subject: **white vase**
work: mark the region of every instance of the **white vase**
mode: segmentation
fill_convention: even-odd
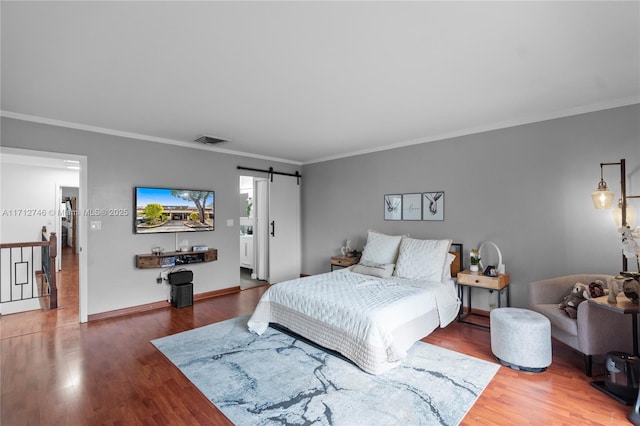
[[[470,265],[470,271],[474,272],[478,272],[479,270],[479,266],[477,265],[472,265],[474,264]]]

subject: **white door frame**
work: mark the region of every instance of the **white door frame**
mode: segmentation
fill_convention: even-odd
[[[254,216],[255,220],[254,233],[254,240],[255,244],[254,249],[255,263],[255,267],[254,271],[258,280],[268,280],[269,274],[268,265],[269,253],[268,242],[269,238],[268,233],[268,191],[267,180],[263,178],[254,178],[254,203],[255,211]]]
[[[57,237],[57,246],[56,267],[56,271],[60,271],[62,266],[61,260],[62,248],[62,227],[60,215],[61,214],[62,196],[62,187],[56,182],[55,189],[55,210],[53,210],[57,213],[54,219],[54,229],[56,233]]]

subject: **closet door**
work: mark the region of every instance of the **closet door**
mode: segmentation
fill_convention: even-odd
[[[269,239],[269,283],[272,284],[299,277],[301,270],[300,214],[300,186],[298,178],[274,174],[273,179],[269,179],[269,221],[268,225]]]

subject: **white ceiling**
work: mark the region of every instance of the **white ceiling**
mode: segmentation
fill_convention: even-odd
[[[204,134],[232,140],[220,149],[303,164],[339,157],[640,102],[640,10],[638,1],[540,2],[203,2],[56,2],[1,2],[1,107],[3,116],[51,123],[162,142],[196,146],[193,140]]]

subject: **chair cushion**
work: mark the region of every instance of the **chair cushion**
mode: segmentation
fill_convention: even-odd
[[[551,323],[552,328],[556,328],[576,337],[578,333],[577,324],[577,320],[569,317],[563,310],[559,309],[557,304],[539,304],[531,306],[532,310],[540,313],[547,317]]]

